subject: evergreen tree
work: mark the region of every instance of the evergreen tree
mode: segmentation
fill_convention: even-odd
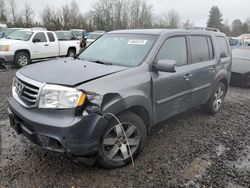
[[[207,23],[207,27],[209,27],[221,29],[223,28],[223,22],[222,24],[223,19],[222,16],[223,16],[221,12],[220,13],[220,9],[216,6],[213,6],[210,10],[209,14],[209,18]]]

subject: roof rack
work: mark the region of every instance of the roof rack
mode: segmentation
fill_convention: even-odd
[[[210,31],[219,32],[221,31],[217,28],[213,28],[207,27],[208,28],[202,27],[189,27],[191,28],[187,28],[185,29],[192,30],[203,30]]]

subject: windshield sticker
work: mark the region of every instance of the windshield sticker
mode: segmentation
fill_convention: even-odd
[[[130,40],[128,41],[128,45],[145,45],[147,42],[147,40],[138,40],[134,39],[136,40]]]

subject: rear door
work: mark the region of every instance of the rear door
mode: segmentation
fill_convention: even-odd
[[[156,123],[164,120],[174,115],[184,111],[188,109],[190,105],[192,87],[190,85],[188,75],[189,75],[188,68],[188,55],[187,40],[186,36],[174,36],[167,39],[162,46],[155,58],[154,62],[158,62],[160,60],[176,60],[177,62],[176,73],[159,72],[155,71],[151,72],[153,83],[153,96],[155,112],[155,117]]]
[[[215,76],[217,71],[217,62],[214,56],[214,49],[212,44],[212,40],[210,36],[202,35],[191,35],[190,37],[189,35],[189,40],[191,56],[191,66],[190,64],[191,71],[190,71],[192,78],[190,79],[190,83],[192,86],[193,90],[191,106],[193,107],[198,105],[203,104],[209,99],[211,93],[212,85]]]
[[[59,44],[57,38],[56,38],[54,33],[50,32],[47,32],[47,36],[49,41],[48,43],[49,47],[49,57],[54,57],[59,56]]]

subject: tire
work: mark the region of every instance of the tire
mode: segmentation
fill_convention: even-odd
[[[101,166],[107,168],[117,168],[128,164],[131,162],[131,158],[129,150],[127,142],[126,144],[126,139],[124,135],[120,126],[116,120],[112,119],[109,125],[106,130],[105,130],[100,143],[99,152],[97,158],[97,163]],[[131,143],[131,151],[133,158],[142,151],[146,141],[147,133],[146,127],[142,119],[133,112],[124,112],[117,117],[122,124],[124,129],[128,136],[128,142]]]
[[[21,68],[28,65],[29,63],[30,65],[30,59],[29,55],[25,52],[17,52],[15,55],[14,61],[15,65],[17,68]]]
[[[216,85],[216,86],[210,98],[206,104],[204,105],[205,109],[208,113],[213,115],[214,114],[218,113],[222,106],[225,98],[227,89],[224,83],[220,82]]]
[[[67,57],[74,57],[76,53],[77,52],[73,49],[69,49],[67,55]]]

